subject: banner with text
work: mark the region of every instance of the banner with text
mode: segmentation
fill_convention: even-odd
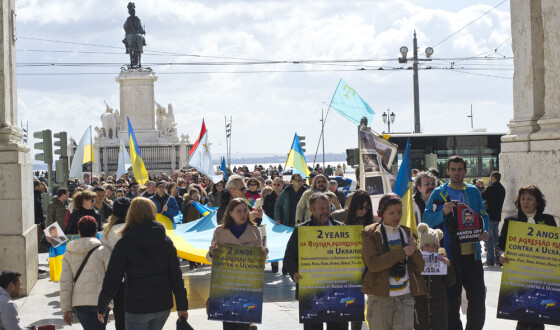
[[[447,275],[447,265],[442,262],[443,257],[439,253],[435,252],[429,252],[421,251],[425,264],[424,271],[423,269],[422,275]]]
[[[222,244],[220,248],[213,251],[211,281],[208,316],[208,320],[215,320],[240,323],[262,323],[262,317],[265,255],[260,247],[247,247]]]
[[[303,277],[299,281],[299,309],[300,323],[331,322],[360,321],[364,320],[364,296],[361,291],[363,263],[362,258],[362,241],[361,236],[362,226],[310,226],[306,227],[298,227],[299,249],[299,274]]]
[[[507,237],[505,255],[509,258],[509,262],[504,264],[497,311],[497,318],[510,319],[533,323],[560,325],[560,228],[543,225],[531,224],[515,221],[510,221]]]

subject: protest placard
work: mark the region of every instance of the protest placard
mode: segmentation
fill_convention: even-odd
[[[223,244],[220,248],[213,251],[211,281],[209,304],[208,319],[221,321],[241,323],[262,323],[262,313],[265,257],[260,247],[246,247]]]
[[[474,243],[479,241],[479,237],[483,231],[483,223],[476,212],[463,203],[457,203],[456,209],[455,207],[453,212],[457,212],[457,234],[460,244]]]
[[[364,320],[364,296],[361,291],[363,265],[362,256],[362,241],[361,236],[362,226],[309,226],[298,228],[299,248],[299,273],[302,277],[299,281],[299,307],[300,323],[331,322],[360,321]]]
[[[560,325],[560,309],[558,304],[560,299],[560,228],[551,226],[532,224],[516,221],[510,221],[507,236],[505,255],[510,261],[504,264],[498,302],[497,314],[498,318],[510,319],[533,323]]]
[[[447,266],[442,261],[442,256],[436,252],[429,252],[421,251],[425,264],[424,271],[423,269],[422,275],[447,275]]]

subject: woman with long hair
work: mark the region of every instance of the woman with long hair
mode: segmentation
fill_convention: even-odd
[[[206,257],[210,263],[212,260],[212,253],[223,244],[237,245],[240,246],[261,247],[266,256],[268,250],[263,243],[260,232],[255,222],[249,218],[247,205],[244,199],[240,198],[234,198],[229,203],[223,217],[222,224],[215,229],[209,250]],[[223,322],[223,330],[236,329],[250,329],[251,324],[245,323],[237,323]]]
[[[188,318],[188,300],[177,253],[172,241],[166,234],[164,226],[156,221],[156,205],[148,199],[143,197],[136,197],[131,203],[126,216],[126,222],[121,231],[122,238],[115,244],[104,280],[102,290],[99,296],[97,309],[99,322],[103,322],[107,316],[105,311],[121,284],[122,280],[125,275],[125,321],[127,329],[143,328],[151,330],[162,329],[170,314],[170,310],[173,306],[173,296],[175,296],[176,307],[179,318]]]
[[[374,223],[373,211],[372,207],[371,198],[368,192],[363,190],[356,190],[353,194],[351,199],[349,205],[344,222],[347,225],[361,225],[364,227]]]
[[[546,201],[540,189],[534,185],[529,185],[520,188],[514,202],[517,209],[517,214],[509,216],[504,219],[503,223],[495,250],[495,256],[501,265],[510,262],[505,252],[509,222],[514,221],[536,224],[542,224],[550,226],[557,226],[555,219],[552,215],[543,213],[546,206]],[[544,329],[544,324],[540,323],[531,323],[518,321],[516,330],[535,330]]]
[[[99,212],[94,208],[95,203],[97,196],[97,194],[90,190],[85,190],[81,192],[73,195],[73,205],[74,209],[70,216],[65,232],[67,234],[78,234],[78,221],[84,216],[88,215],[93,217],[97,222],[97,229],[101,231],[101,221]]]
[[[216,207],[220,207],[220,205],[221,195],[224,189],[225,184],[223,180],[222,180],[212,186],[212,191],[208,196],[211,205],[209,206]]]

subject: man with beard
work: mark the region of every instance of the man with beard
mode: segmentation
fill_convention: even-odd
[[[415,176],[414,181],[416,189],[416,193],[413,195],[415,215],[416,215],[417,224],[421,223],[425,208],[431,194],[436,186],[436,179],[429,171],[425,171],[419,173]]]
[[[311,211],[308,206],[308,202],[311,196],[315,193],[323,193],[327,192],[327,186],[328,182],[326,176],[319,174],[314,178],[311,188],[304,192],[300,199],[297,206],[296,213],[296,224],[302,223],[304,219],[309,219],[311,216]],[[341,209],[341,206],[337,198],[336,200],[335,198],[334,203],[336,210]]]
[[[179,207],[175,198],[169,195],[166,191],[166,182],[159,182],[156,186],[155,193],[152,197],[148,198],[157,206],[157,213],[160,213],[167,217],[171,219],[178,215],[179,211]]]
[[[303,277],[299,272],[298,231],[299,227],[310,226],[337,226],[344,225],[343,223],[332,219],[330,216],[330,203],[326,193],[315,193],[308,198],[310,213],[310,219],[297,226],[292,233],[287,245],[285,255],[283,260],[293,281],[296,282],[296,299],[298,299],[299,281]],[[327,329],[348,329],[348,322],[327,322]],[[314,323],[304,323],[304,329],[323,329],[323,325]],[[327,179],[322,175],[317,175],[315,182],[321,179],[325,181],[324,185],[326,190]]]
[[[12,299],[19,296],[22,289],[21,274],[14,271],[7,270],[0,273],[0,329],[24,329],[20,324],[20,319],[18,315],[18,309],[16,304]]]

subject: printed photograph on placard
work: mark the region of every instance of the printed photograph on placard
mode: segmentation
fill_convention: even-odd
[[[383,180],[383,175],[379,174],[372,176],[366,176],[365,179],[365,190],[371,195],[380,195],[384,194],[385,190],[385,180]]]
[[[59,225],[58,223],[54,222],[54,223],[48,226],[44,231],[45,236],[46,236],[54,248],[68,241],[63,231]]]
[[[376,138],[376,150],[382,163],[386,168],[389,172],[392,164],[397,154],[397,146],[390,142],[382,138]]]
[[[483,224],[477,213],[466,205],[461,203],[457,203],[456,211],[457,213],[457,235],[459,239],[459,243],[462,244],[478,242],[480,234],[482,234],[483,230]]]
[[[367,129],[365,130],[360,130],[359,134],[360,142],[360,149],[363,150],[376,150],[376,144],[373,133],[371,130]]]
[[[378,159],[378,155],[375,153],[372,153],[368,154],[362,154],[362,157],[364,166],[364,170],[366,173],[371,172],[378,172],[380,169]]]

